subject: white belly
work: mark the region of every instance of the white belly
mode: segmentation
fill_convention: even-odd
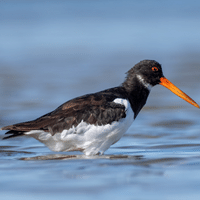
[[[120,139],[130,126],[134,120],[134,114],[129,103],[126,99],[118,99],[120,98],[114,100],[115,103],[123,104],[126,109],[126,118],[123,118],[118,121],[113,122],[110,124],[98,126],[99,125],[91,125],[86,123],[82,121],[78,126],[70,128],[69,130],[64,130],[60,133],[56,133],[53,137],[50,133],[42,131],[36,130],[25,133],[31,136],[48,146],[50,150],[57,151],[70,151],[81,150],[87,155],[103,154],[109,147]]]

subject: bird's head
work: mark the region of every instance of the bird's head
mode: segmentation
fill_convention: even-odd
[[[132,68],[127,72],[127,77],[126,82],[129,83],[135,79],[137,79],[139,83],[143,85],[145,87],[150,90],[151,88],[152,87],[158,84],[159,84],[165,87],[171,91],[178,96],[194,106],[198,108],[200,108],[198,104],[192,99],[178,88],[173,84],[166,78],[165,78],[163,74],[161,65],[157,62],[153,60],[144,60],[138,63]]]

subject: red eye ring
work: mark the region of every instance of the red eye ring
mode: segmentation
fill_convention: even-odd
[[[152,67],[152,71],[158,71],[158,68],[156,67]]]

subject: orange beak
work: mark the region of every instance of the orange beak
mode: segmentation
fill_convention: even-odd
[[[198,108],[200,108],[200,106],[192,99],[178,88],[167,79],[165,77],[161,77],[160,80],[161,81],[160,84],[167,88],[175,94],[189,103]]]

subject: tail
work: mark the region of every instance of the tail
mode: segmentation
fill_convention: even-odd
[[[24,135],[24,131],[17,131],[11,130],[5,133],[6,134],[11,134],[9,135],[4,137],[3,140],[6,139],[7,139],[20,136]]]
[[[6,126],[1,128],[0,130],[10,130],[5,133],[7,136],[4,137],[3,140],[6,139],[12,138],[15,137],[25,135],[23,134],[27,131],[21,130],[15,130],[18,129],[14,126],[16,125],[9,125],[11,126]]]
[[[5,135],[10,134],[10,135],[4,137],[3,139],[7,139],[20,136],[25,135],[25,133],[30,131],[33,130],[37,130],[41,128],[40,125],[42,124],[38,123],[37,122],[37,118],[36,120],[25,122],[15,124],[6,126],[1,128],[0,130],[7,130],[9,131],[4,134],[7,134]],[[40,120],[39,118],[38,120]]]

